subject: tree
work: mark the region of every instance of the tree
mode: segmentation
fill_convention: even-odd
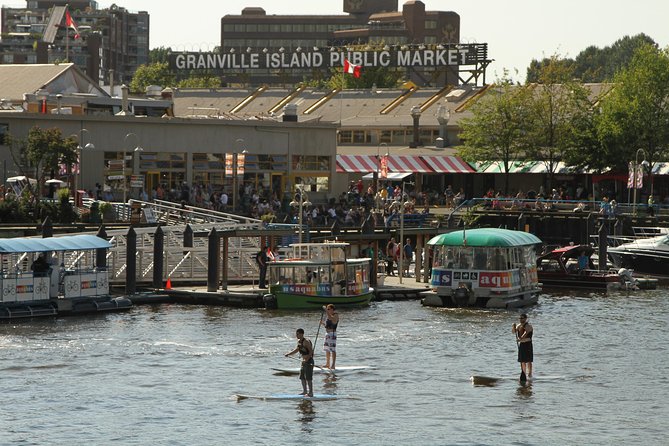
[[[78,160],[78,142],[75,136],[64,138],[60,129],[56,127],[44,130],[35,125],[29,132],[25,147],[27,160],[33,166],[38,177],[39,184],[43,184],[46,176],[54,177],[61,164],[70,166],[76,164]]]
[[[611,166],[626,171],[628,160],[634,160],[638,149],[643,149],[652,169],[653,163],[669,158],[669,49],[662,50],[653,45],[645,45],[636,51],[628,68],[621,71],[615,78],[615,87],[601,102],[601,117],[598,122],[598,136],[606,150],[604,155]]]
[[[137,93],[145,93],[147,87],[151,85],[158,85],[164,87],[176,86],[176,77],[170,70],[167,62],[160,62],[158,63],[152,63],[148,65],[141,65],[136,71],[130,84],[130,91]]]
[[[149,51],[149,64],[160,63],[167,63],[169,55],[172,51],[171,47],[166,47],[162,46],[160,47],[154,48]]]
[[[565,159],[571,151],[582,143],[578,132],[580,121],[589,114],[592,106],[588,98],[588,90],[580,83],[573,80],[573,65],[564,63],[556,54],[539,70],[538,84],[532,85],[531,106],[533,110],[531,114],[532,119],[529,134],[531,143],[527,152],[528,158],[542,161],[545,165],[549,174],[548,181],[548,188],[552,187],[554,175],[559,163]]]
[[[460,138],[464,144],[458,148],[458,152],[466,161],[491,161],[498,160],[502,162],[505,176],[505,193],[508,193],[509,174],[512,163],[526,159],[526,150],[529,144],[528,138],[529,134],[532,109],[530,105],[530,89],[524,86],[514,86],[506,75],[497,85],[492,87],[490,91],[472,107],[472,117],[462,120]]]
[[[221,87],[221,82],[219,78],[211,75],[205,75],[201,76],[192,76],[188,78],[182,80],[178,82],[178,88],[217,88]]]

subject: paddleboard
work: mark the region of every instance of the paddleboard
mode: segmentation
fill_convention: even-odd
[[[334,369],[328,369],[323,367],[319,367],[315,366],[313,371],[316,373],[335,374],[364,371],[374,368],[370,366],[358,365],[353,366],[341,366]],[[289,368],[272,368],[275,372],[285,374],[300,374],[300,367],[291,367]]]
[[[300,394],[281,394],[259,395],[255,395],[235,394],[234,396],[237,400],[252,399],[263,400],[267,401],[274,400],[298,400],[321,401],[326,401],[335,400],[341,398],[336,395],[328,394],[315,394],[311,397]]]
[[[475,375],[470,377],[470,381],[475,385],[493,386],[494,385],[501,381],[514,381],[519,382],[519,375],[511,377],[499,377],[485,376]],[[530,383],[536,381],[547,381],[567,379],[565,376],[555,375],[537,375],[527,379],[524,383]]]

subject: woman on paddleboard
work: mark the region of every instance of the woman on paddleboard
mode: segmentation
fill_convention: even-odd
[[[297,345],[295,349],[284,355],[287,357],[299,352],[302,357],[302,361],[299,378],[301,381],[303,389],[302,395],[313,397],[313,368],[314,370],[313,347],[312,342],[304,336],[304,329],[300,328],[296,330]]]
[[[335,311],[335,307],[333,304],[329,304],[325,307],[326,311],[326,316],[325,321],[321,320],[320,323],[325,326],[326,333],[323,350],[326,352],[326,363],[323,368],[335,369],[336,357],[336,346],[337,334],[336,332],[339,320],[339,314]]]
[[[521,367],[520,381],[524,381],[532,377],[533,347],[532,343],[533,327],[527,320],[527,314],[520,314],[520,324],[513,323],[512,331],[516,336],[518,347],[518,361]]]

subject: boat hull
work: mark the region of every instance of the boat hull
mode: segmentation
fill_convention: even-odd
[[[539,281],[544,288],[556,288],[585,289],[600,290],[604,291],[621,289],[623,282],[617,274],[609,274],[598,276],[593,276],[585,274],[557,274],[543,273],[539,272],[538,277]]]
[[[609,250],[609,255],[612,259],[615,266],[621,268],[628,268],[632,270],[636,273],[650,274],[654,275],[669,276],[669,255],[665,253],[639,252],[629,251],[617,251]]]
[[[537,304],[538,300],[539,288],[535,288],[517,292],[502,294],[478,294],[471,291],[465,292],[460,289],[451,290],[445,289],[423,293],[425,296],[421,301],[423,305],[428,306],[457,308],[458,307],[511,309],[512,308],[521,308]]]
[[[264,301],[266,308],[271,309],[319,309],[328,304],[334,304],[336,308],[343,307],[360,307],[369,305],[374,295],[373,290],[368,292],[354,295],[342,295],[320,296],[289,293],[278,291],[264,296]]]

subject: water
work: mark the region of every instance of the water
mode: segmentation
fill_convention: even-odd
[[[552,375],[552,379],[521,386],[516,380],[519,370],[511,327],[519,312],[424,308],[417,301],[379,302],[366,309],[342,311],[338,343],[340,365],[364,364],[377,366],[375,370],[331,378],[315,377],[315,391],[355,397],[324,402],[233,400],[234,393],[261,394],[301,391],[298,378],[272,374],[270,368],[297,366],[298,362],[282,357],[294,347],[294,330],[303,326],[313,341],[318,324],[319,312],[287,313],[214,307],[165,305],[138,307],[127,313],[81,318],[45,319],[0,325],[0,363],[3,403],[0,407],[1,445],[60,445],[151,444],[182,445],[255,444],[262,445],[323,444],[329,441],[342,445],[545,444],[665,444],[669,423],[669,367],[667,362],[669,305],[665,290],[605,295],[597,294],[543,295],[539,305],[528,310],[535,332],[535,375]],[[474,387],[468,380],[472,374],[509,377],[493,387]],[[324,355],[317,349],[317,364],[324,363]]]

